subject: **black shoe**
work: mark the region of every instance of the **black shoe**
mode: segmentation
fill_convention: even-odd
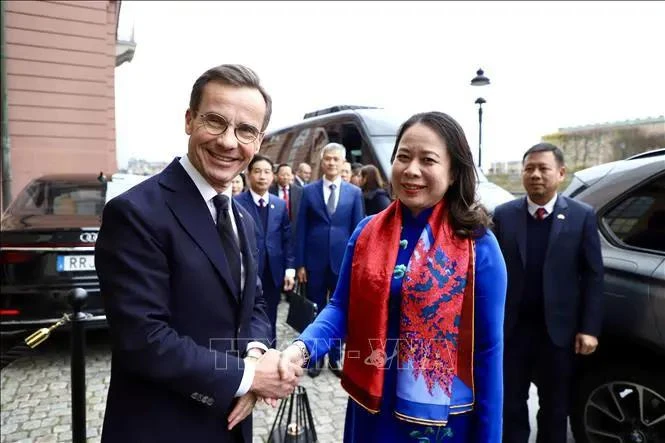
[[[339,378],[341,378],[342,372],[342,366],[339,360],[329,360],[328,364],[328,368],[333,372],[333,374]]]

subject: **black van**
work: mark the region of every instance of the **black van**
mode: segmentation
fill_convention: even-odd
[[[261,154],[267,156],[276,163],[286,163],[295,168],[301,161],[310,164],[312,168],[312,181],[320,177],[319,171],[321,150],[327,143],[334,142],[343,144],[347,150],[347,160],[352,163],[373,164],[380,170],[383,179],[387,182],[390,175],[390,159],[399,126],[409,116],[401,116],[380,108],[342,105],[336,106],[305,114],[303,120],[287,127],[270,131],[265,137],[261,147]],[[498,205],[514,198],[512,194],[487,180],[483,173],[478,169],[478,190],[481,202],[491,211]]]

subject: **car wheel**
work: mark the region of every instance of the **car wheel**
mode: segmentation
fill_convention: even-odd
[[[579,382],[573,401],[571,416],[571,427],[577,443],[665,443],[665,377],[654,370],[639,366],[614,366],[605,362],[586,371]]]

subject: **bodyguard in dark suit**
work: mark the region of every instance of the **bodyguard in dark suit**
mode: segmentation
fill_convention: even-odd
[[[258,150],[270,115],[271,102],[254,72],[240,65],[223,65],[206,71],[193,85],[184,128],[189,137],[187,155],[175,160],[162,172],[108,202],[105,208],[95,252],[98,273],[112,340],[112,366],[102,437],[103,442],[252,442],[251,412],[258,396],[269,398],[283,397],[293,390],[301,369],[293,367],[286,380],[281,380],[277,368],[279,352],[267,349],[270,328],[257,274],[257,249],[253,222],[246,210],[231,201],[231,180],[243,169]]]
[[[328,293],[332,294],[336,285],[342,260],[348,240],[356,226],[364,216],[362,196],[359,188],[340,179],[340,171],[346,152],[343,145],[331,142],[322,149],[321,167],[324,175],[323,179],[314,182],[304,187],[302,200],[298,214],[296,250],[296,264],[299,282],[306,283],[307,297],[317,304],[320,313],[327,303]],[[329,356],[329,367],[338,377],[341,372],[341,341],[332,346]],[[320,362],[308,371],[311,376],[317,376],[320,372]]]
[[[538,442],[566,443],[567,415],[576,354],[587,355],[596,350],[602,319],[602,295],[603,267],[595,213],[588,205],[557,194],[557,189],[565,176],[564,158],[560,149],[548,143],[540,143],[529,149],[523,157],[523,183],[528,196],[498,206],[494,214],[495,232],[507,265],[508,285],[505,316],[504,385],[504,422],[503,441],[507,443],[527,443],[530,433],[527,403],[529,387],[532,380],[537,383],[540,407],[538,413]]]
[[[249,183],[250,190],[235,197],[236,201],[247,210],[257,225],[256,234],[256,240],[258,247],[258,270],[263,289],[263,294],[267,304],[267,313],[272,327],[271,346],[277,348],[276,341],[276,331],[277,309],[280,301],[282,288],[286,293],[294,288],[295,277],[294,258],[293,253],[291,227],[285,202],[267,191],[274,179],[273,164],[267,157],[256,155],[249,163],[247,176]]]

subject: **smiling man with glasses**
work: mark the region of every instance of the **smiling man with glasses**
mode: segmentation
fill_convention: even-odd
[[[252,440],[251,411],[259,397],[270,403],[293,392],[303,369],[295,366],[281,379],[277,369],[280,353],[269,348],[272,332],[258,275],[256,235],[251,215],[231,199],[231,182],[249,163],[258,150],[271,115],[271,100],[253,71],[241,65],[223,65],[206,71],[194,84],[185,118],[185,130],[189,137],[187,155],[175,160],[163,171],[110,201],[105,208],[96,248],[96,265],[113,343],[113,362],[102,439],[106,442],[171,442],[196,441],[236,442]]]

